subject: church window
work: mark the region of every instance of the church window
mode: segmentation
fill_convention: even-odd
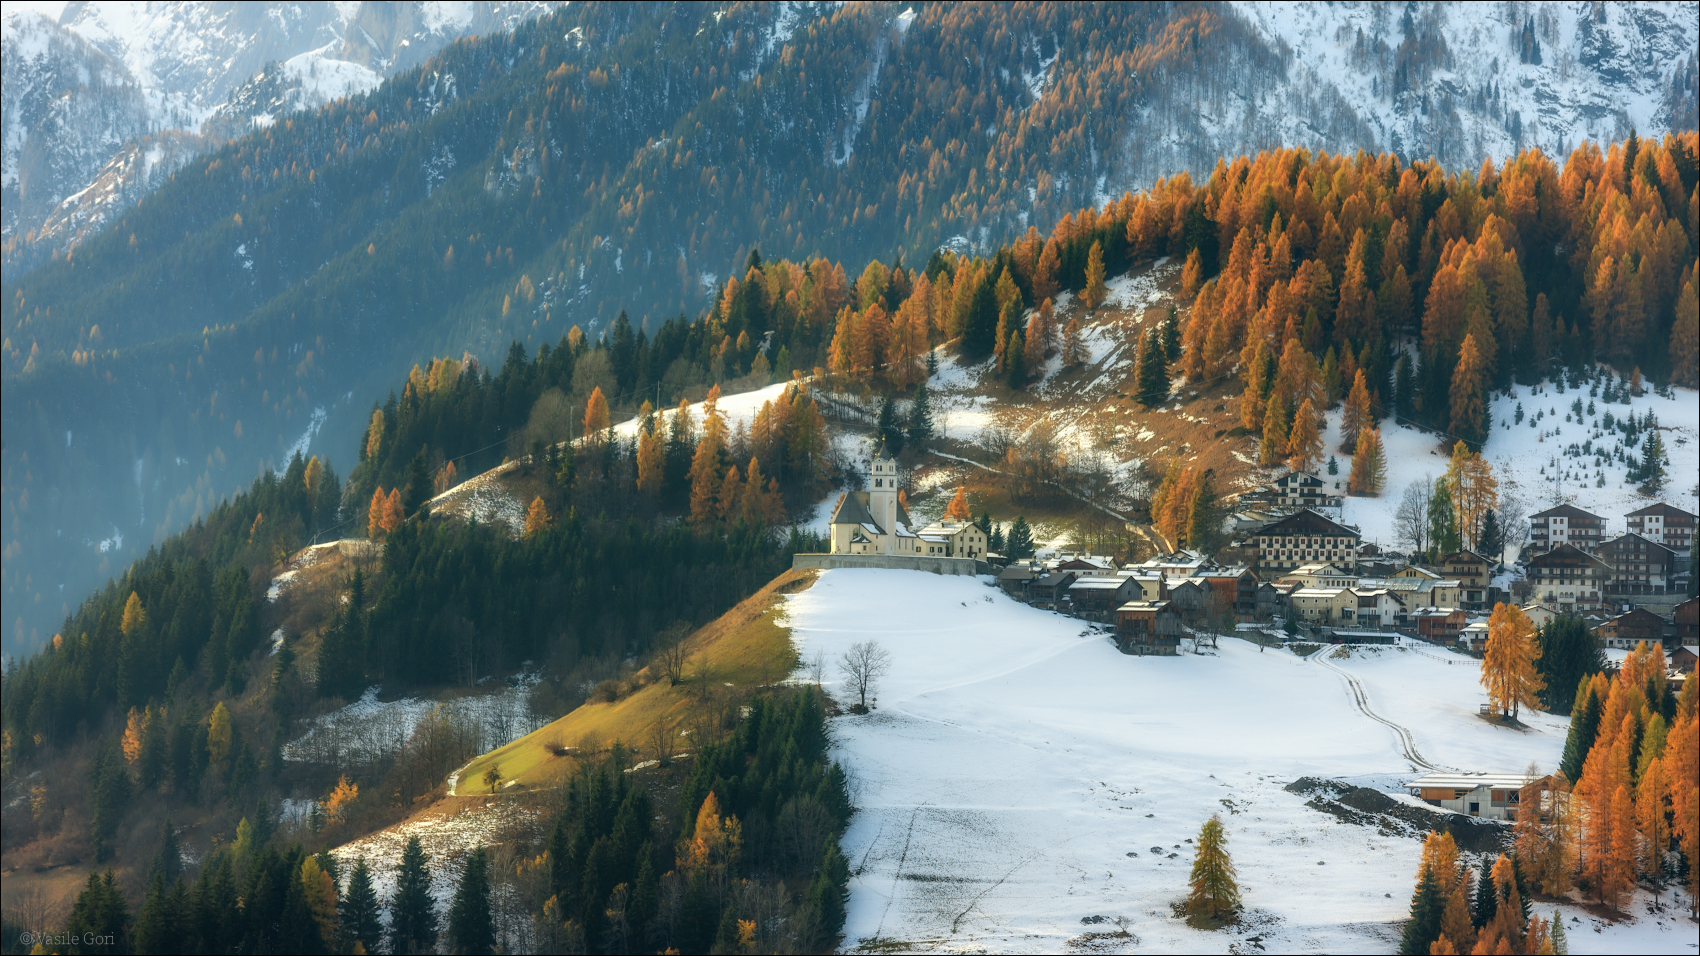
[[[882,479],[876,478],[874,484],[876,488],[882,487]]]

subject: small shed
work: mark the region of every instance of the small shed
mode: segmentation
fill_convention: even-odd
[[[1178,654],[1179,642],[1184,630],[1180,613],[1167,601],[1135,601],[1123,604],[1116,609],[1118,646],[1125,653],[1139,655],[1173,656]]]

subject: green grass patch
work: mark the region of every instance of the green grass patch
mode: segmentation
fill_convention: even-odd
[[[581,759],[592,759],[617,740],[640,760],[671,756],[661,750],[695,749],[681,733],[703,717],[704,711],[739,704],[762,687],[781,682],[796,669],[798,658],[782,614],[781,595],[806,589],[814,581],[814,573],[787,571],[755,594],[687,638],[688,655],[683,682],[673,685],[654,663],[637,676],[642,687],[614,702],[589,702],[544,727],[475,759],[461,770],[456,792],[464,796],[487,791],[483,776],[492,766],[501,774],[502,787],[537,788],[564,780]]]

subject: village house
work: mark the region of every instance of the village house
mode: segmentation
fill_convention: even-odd
[[[1134,600],[1155,601],[1168,600],[1169,594],[1166,579],[1161,573],[1131,567],[1117,572],[1118,576],[1128,578],[1136,582],[1139,588],[1139,595]]]
[[[1509,774],[1434,772],[1414,779],[1407,785],[1413,795],[1435,807],[1484,819],[1514,822],[1525,794],[1537,794],[1545,778],[1532,778],[1526,774]],[[1531,808],[1531,812],[1539,812],[1537,808]]]
[[[1557,611],[1543,604],[1536,603],[1523,605],[1521,609],[1537,629],[1545,626],[1560,615]]]
[[[1658,502],[1625,515],[1628,530],[1675,551],[1688,551],[1692,548],[1695,535],[1697,515],[1666,503]]]
[[[998,586],[1014,599],[1026,601],[1030,598],[1030,589],[1033,582],[1039,575],[1030,564],[1010,565],[1000,570],[997,579]]]
[[[1155,556],[1128,568],[1159,573],[1171,578],[1191,576],[1201,570],[1215,566],[1211,559],[1199,552],[1182,549],[1174,552]]]
[[[1259,584],[1256,594],[1256,614],[1259,618],[1268,619],[1283,618],[1288,610],[1291,593],[1297,589],[1297,585],[1266,581]]]
[[[1291,594],[1289,600],[1299,619],[1310,623],[1325,624],[1341,622],[1349,626],[1355,626],[1357,597],[1349,588],[1324,588],[1300,587]]]
[[[1225,605],[1232,608],[1238,622],[1245,623],[1253,621],[1257,613],[1258,576],[1248,568],[1239,567],[1214,570],[1200,570],[1193,577],[1208,586],[1216,593],[1212,603],[1217,606]]]
[[[1168,598],[1185,616],[1196,619],[1206,606],[1206,598],[1209,593],[1207,585],[1193,578],[1184,578],[1168,586]]]
[[[1362,537],[1359,532],[1307,508],[1280,519],[1260,529],[1248,538],[1248,544],[1254,542],[1258,557],[1256,571],[1285,572],[1309,563],[1326,562],[1347,570],[1356,569],[1356,551]]]
[[[1666,622],[1656,614],[1643,608],[1635,608],[1604,621],[1592,630],[1601,647],[1628,650],[1632,650],[1640,643],[1663,644]]]
[[[1304,565],[1279,576],[1279,580],[1296,583],[1302,587],[1313,588],[1348,588],[1357,586],[1360,580],[1358,574],[1342,570],[1330,564],[1321,563]]]
[[[1034,606],[1055,609],[1063,602],[1070,587],[1080,575],[1073,571],[1053,571],[1044,574],[1030,582],[1029,589],[1030,598]]]
[[[1676,606],[1673,613],[1673,621],[1676,638],[1682,646],[1700,643],[1700,598],[1691,598]]]
[[[1466,624],[1460,631],[1456,639],[1456,643],[1459,649],[1472,652],[1479,652],[1485,648],[1489,632],[1489,622],[1485,620],[1477,620]]]
[[[1108,621],[1112,612],[1140,595],[1141,591],[1138,582],[1129,577],[1084,575],[1075,579],[1067,590],[1068,598],[1076,615]]]
[[[1123,653],[1142,655],[1173,656],[1177,654],[1180,639],[1184,631],[1180,613],[1167,601],[1154,602],[1136,601],[1127,603],[1117,609],[1117,642]]]
[[[1610,575],[1605,585],[1606,594],[1613,595],[1662,594],[1670,591],[1670,579],[1674,576],[1677,556],[1676,551],[1633,531],[1601,544],[1596,554],[1610,569]]]
[[[1537,601],[1557,608],[1562,613],[1571,613],[1582,609],[1600,606],[1605,587],[1611,576],[1611,568],[1603,561],[1573,544],[1565,543],[1535,556],[1528,564],[1528,575]]]
[[[1462,587],[1457,580],[1440,578],[1429,571],[1418,568],[1405,568],[1391,577],[1379,578],[1364,577],[1359,579],[1358,588],[1381,588],[1393,592],[1405,607],[1428,606],[1455,607],[1461,604]]]
[[[1696,668],[1696,664],[1700,662],[1700,646],[1686,644],[1679,646],[1669,654],[1668,661],[1670,670],[1675,673],[1686,674],[1693,674]]]
[[[1536,514],[1530,517],[1532,548],[1538,552],[1549,551],[1568,543],[1590,553],[1604,540],[1605,519],[1568,504],[1563,504]]]
[[[1293,471],[1275,480],[1269,487],[1270,494],[1267,500],[1275,506],[1291,510],[1319,508],[1339,509],[1343,503],[1340,496],[1329,493],[1327,483],[1317,476],[1301,471]]]
[[[1358,588],[1351,590],[1357,600],[1355,611],[1357,628],[1391,629],[1404,626],[1406,622],[1406,609],[1395,593],[1385,588]]]
[[[1434,643],[1445,644],[1453,644],[1466,624],[1468,616],[1463,609],[1454,607],[1419,607],[1409,613],[1408,619],[1415,627],[1417,636]]]
[[[1458,580],[1462,591],[1459,603],[1468,610],[1481,610],[1488,603],[1491,573],[1495,562],[1471,550],[1459,550],[1443,556],[1440,562],[1441,573],[1444,577]]]

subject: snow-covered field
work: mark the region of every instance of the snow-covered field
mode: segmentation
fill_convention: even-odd
[[[1529,515],[1564,501],[1607,518],[1607,536],[1625,532],[1624,515],[1653,502],[1625,480],[1624,463],[1618,462],[1598,469],[1596,456],[1568,454],[1570,446],[1584,444],[1614,451],[1623,433],[1603,431],[1604,416],[1644,418],[1649,411],[1656,415],[1669,460],[1669,483],[1658,499],[1690,511],[1700,510],[1696,478],[1700,473],[1700,395],[1691,389],[1675,388],[1671,399],[1650,392],[1632,399],[1631,404],[1606,403],[1585,388],[1570,388],[1560,395],[1550,381],[1539,386],[1515,386],[1513,397],[1496,396],[1492,402],[1493,427],[1483,450],[1500,483],[1500,494],[1515,493]],[[1437,436],[1385,420],[1381,431],[1388,464],[1387,488],[1379,498],[1346,498],[1344,512],[1345,523],[1359,526],[1365,540],[1389,546],[1399,543],[1393,515],[1407,486],[1415,479],[1443,477],[1449,462]],[[1339,460],[1339,476],[1323,476],[1345,488],[1351,456],[1339,451],[1341,410],[1330,413],[1325,449]],[[1582,421],[1566,420],[1578,398],[1584,406]],[[1624,448],[1627,457],[1638,459],[1643,447]],[[1525,413],[1522,422],[1513,421],[1519,404]]]
[[[857,568],[824,572],[812,588],[788,598],[788,620],[804,660],[821,649],[831,661],[858,640],[878,640],[893,656],[873,715],[835,720],[836,753],[850,771],[858,811],[843,842],[852,875],[846,948],[877,939],[899,949],[1059,952],[1071,943],[1104,951],[1212,952],[1228,950],[1393,952],[1421,849],[1417,840],[1351,824],[1305,806],[1305,797],[1282,788],[1302,775],[1336,778],[1397,793],[1414,772],[1394,731],[1358,711],[1342,670],[1359,680],[1374,711],[1407,727],[1430,762],[1474,770],[1521,771],[1532,761],[1550,769],[1561,751],[1565,720],[1535,716],[1527,733],[1492,727],[1476,719],[1477,671],[1440,650],[1356,652],[1346,658],[1314,661],[1229,638],[1215,654],[1140,659],[1119,654],[1105,635],[1074,619],[1020,605],[978,579]],[[1212,813],[1223,815],[1247,908],[1245,924],[1221,934],[1195,931],[1173,916],[1170,905],[1184,898],[1193,837]],[[1579,909],[1565,915],[1573,951],[1687,952],[1693,948],[1693,928],[1648,919],[1595,932]],[[1082,935],[1113,932],[1120,917],[1132,938]]]

